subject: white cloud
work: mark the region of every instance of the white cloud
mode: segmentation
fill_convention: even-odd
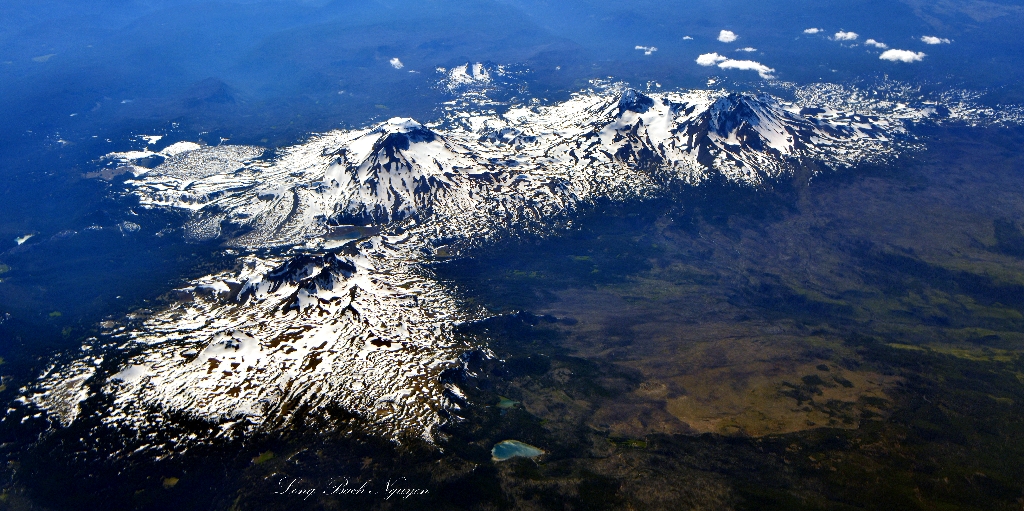
[[[873,47],[884,49],[888,48],[889,47],[885,44],[881,42],[877,41],[873,39],[867,39],[865,42],[866,45],[875,46]]]
[[[932,36],[923,36],[919,39],[923,42],[930,45],[944,44],[948,44],[951,42],[949,39]]]
[[[683,37],[683,40],[693,40],[693,37],[687,35]]]
[[[738,37],[734,32],[727,30],[721,30],[718,39],[720,42],[729,43],[734,42]]]
[[[400,60],[400,59],[396,57],[391,59],[390,60],[390,64],[396,69],[401,69],[405,66],[404,65]]]
[[[858,34],[852,31],[848,32],[840,31],[834,34],[834,39],[838,41],[850,41],[858,39]]]
[[[728,58],[717,53],[709,53],[700,55],[695,62],[702,66],[712,66],[724,61],[729,60]]]
[[[755,61],[747,60],[735,60],[729,59],[719,63],[717,67],[724,69],[752,70],[757,71],[760,76],[765,79],[769,79],[773,78],[772,74],[775,70]]]
[[[906,50],[890,49],[881,54],[879,58],[883,60],[896,61],[909,63],[922,60],[927,55],[922,52],[915,52]]]
[[[637,50],[643,50],[645,55],[650,55],[654,52],[657,51],[657,48],[652,46],[650,47],[637,45],[635,48]]]
[[[750,52],[756,52],[757,50],[756,48],[750,47],[746,47],[738,49],[735,51]]]
[[[808,34],[817,34],[823,31],[822,29],[818,28],[808,28],[803,31],[803,33]]]
[[[720,68],[725,69],[752,70],[757,71],[762,78],[769,79],[773,78],[772,74],[775,70],[755,61],[747,60],[735,60],[716,53],[707,53],[701,55],[696,59],[696,63],[702,66],[712,66],[716,65]]]

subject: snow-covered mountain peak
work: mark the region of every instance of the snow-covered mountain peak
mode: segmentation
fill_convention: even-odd
[[[429,207],[435,197],[446,192],[459,175],[474,172],[478,165],[465,150],[461,150],[433,131],[412,119],[394,118],[367,132],[334,152],[337,158],[325,172],[324,183],[336,190],[327,194],[343,200],[336,212],[343,216],[364,217],[377,222],[403,218]]]
[[[764,94],[755,96],[738,93],[729,93],[716,100],[709,111],[709,121],[714,132],[720,136],[726,137],[745,126],[756,127],[765,124],[777,124],[788,115],[773,97]]]
[[[469,63],[454,67],[447,74],[452,85],[486,84],[491,82],[491,75],[484,63]]]
[[[368,130],[362,132],[354,138],[346,141],[343,145],[331,153],[340,157],[339,162],[357,163],[374,157],[378,160],[394,159],[401,152],[405,151],[420,152],[431,152],[431,148],[420,144],[430,144],[438,140],[438,135],[434,132],[413,119],[396,117],[388,120]],[[434,151],[440,149],[435,146]]]
[[[447,102],[446,105],[459,105],[463,107],[485,107],[507,104],[513,96],[526,93],[526,83],[522,78],[530,72],[522,66],[496,64],[488,62],[467,62],[448,68],[439,66],[436,70],[440,76],[436,88],[445,93],[454,96],[453,101]]]
[[[405,118],[395,117],[386,121],[373,131],[382,135],[378,140],[376,149],[381,149],[392,147],[403,150],[408,150],[414,144],[433,142],[437,138],[437,134],[412,118]]]
[[[640,92],[635,89],[629,88],[622,93],[618,103],[619,111],[620,115],[627,111],[635,112],[640,114],[644,113],[654,105],[654,100],[650,97]]]

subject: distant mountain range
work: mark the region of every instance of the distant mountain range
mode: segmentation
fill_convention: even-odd
[[[44,410],[59,424],[88,419],[134,431],[147,431],[185,417],[211,423],[206,437],[270,431],[296,423],[330,429],[370,425],[381,436],[398,440],[410,434],[430,440],[445,411],[457,408],[459,389],[439,378],[468,349],[451,334],[456,323],[482,318],[482,312],[462,303],[431,275],[427,265],[505,236],[557,233],[577,209],[598,199],[639,200],[669,193],[675,188],[722,180],[756,187],[801,172],[814,173],[892,159],[915,144],[907,123],[935,120],[978,120],[977,111],[962,106],[863,99],[822,86],[797,91],[797,100],[787,102],[771,95],[705,91],[648,92],[600,84],[559,104],[510,106],[499,115],[488,107],[450,109],[442,119],[429,125],[398,117],[364,129],[327,132],[266,157],[261,147],[177,145],[177,150],[113,153],[107,157],[133,169],[127,185],[144,206],[192,211],[184,236],[198,239],[225,238],[225,243],[243,251],[238,268],[200,278],[178,291],[180,301],[154,314],[137,327],[114,327],[108,334],[122,342],[114,353],[95,348],[71,363],[53,366],[21,400]],[[490,81],[488,70],[478,65],[450,72],[461,88]],[[112,403],[93,420],[80,415],[82,403],[93,395],[95,388]],[[188,444],[181,439],[128,446],[143,453],[172,451]],[[151,169],[136,163],[156,155],[166,158]],[[192,431],[190,442],[206,438]]]
[[[561,206],[603,195],[642,197],[673,181],[697,184],[716,177],[753,185],[779,178],[806,164],[821,168],[851,165],[895,156],[905,133],[902,123],[876,116],[786,104],[771,96],[704,91],[650,94],[627,89],[582,95],[550,107],[513,108],[503,115],[464,112],[442,124],[426,126],[410,119],[395,118],[363,130],[338,131],[316,136],[305,144],[285,149],[275,161],[251,161],[261,150],[236,146],[202,147],[151,169],[136,167],[137,178],[130,182],[143,204],[196,210],[192,236],[208,237],[227,222],[246,232],[230,242],[243,247],[288,246],[316,239],[333,226],[349,224],[381,224],[414,216],[422,220],[437,214],[456,222],[464,211],[511,199],[509,188],[532,195],[549,194]],[[148,157],[147,152],[125,153],[130,161]],[[521,206],[536,205],[527,198]]]

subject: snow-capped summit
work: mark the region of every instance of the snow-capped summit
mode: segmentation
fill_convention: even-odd
[[[487,67],[482,63],[468,63],[454,67],[449,71],[447,71],[447,75],[449,87],[454,91],[455,87],[466,85],[487,84],[491,82],[491,74]]]
[[[764,95],[754,96],[736,93],[730,93],[718,99],[712,106],[708,113],[710,127],[719,137],[728,138],[747,139],[752,138],[755,133],[763,139],[762,130],[771,126],[779,124],[781,119],[789,117],[770,96]],[[758,145],[757,150],[764,147]]]
[[[363,218],[373,221],[387,221],[403,218],[429,208],[436,197],[447,193],[457,175],[471,173],[476,166],[475,161],[460,152],[439,135],[410,118],[394,118],[331,153],[337,158],[325,172],[324,183],[337,189],[326,194],[338,197],[333,217],[340,218]]]
[[[646,112],[650,107],[654,105],[654,100],[651,98],[634,89],[629,88],[622,93],[618,103],[620,116],[622,112],[630,111],[642,114]]]
[[[261,300],[270,295],[280,293],[282,289],[287,289],[285,294],[291,298],[285,302],[284,310],[295,308],[301,310],[310,302],[329,301],[328,292],[336,289],[339,282],[347,280],[358,272],[357,266],[351,259],[335,254],[301,254],[285,262],[267,273],[252,277],[243,284],[236,300],[240,304],[250,299]],[[313,301],[308,298],[319,297]]]
[[[436,68],[439,78],[436,88],[445,93],[454,96],[456,103],[479,106],[503,104],[513,95],[525,93],[526,83],[521,77],[529,72],[521,66],[496,64],[489,62],[466,62],[449,68],[443,67]]]
[[[611,118],[600,130],[601,148],[592,148],[609,155],[621,162],[659,173],[662,179],[680,179],[693,183],[718,175],[732,181],[756,184],[792,173],[796,168],[811,161],[832,166],[842,166],[892,153],[892,139],[902,128],[868,116],[794,107],[766,94],[723,93],[714,91],[698,91],[645,95],[628,88],[622,93],[613,111],[608,111]]]
[[[791,165],[787,160],[798,156],[796,148],[813,148],[815,139],[826,135],[808,119],[783,109],[778,101],[767,95],[754,95],[730,93],[715,100],[707,110],[684,119],[677,128],[679,134],[688,141],[690,151],[696,154],[697,161],[708,167],[730,163],[757,171],[766,177],[778,177]]]

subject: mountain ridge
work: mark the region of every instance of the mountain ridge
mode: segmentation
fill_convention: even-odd
[[[890,159],[915,146],[906,124],[932,118],[935,105],[918,108],[873,102],[846,111],[805,101],[787,102],[771,95],[704,91],[647,92],[613,87],[583,91],[560,103],[511,106],[500,114],[487,109],[449,109],[443,119],[426,125],[401,117],[365,128],[317,134],[268,160],[253,158],[263,150],[233,146],[193,148],[137,173],[126,184],[144,207],[182,209],[194,215],[185,231],[216,238],[243,251],[238,268],[195,279],[177,292],[186,298],[157,312],[137,326],[109,331],[121,347],[89,350],[72,362],[51,368],[23,396],[24,403],[47,412],[55,423],[89,422],[132,432],[159,431],[164,415],[184,416],[219,426],[210,435],[233,437],[278,430],[298,421],[313,420],[327,429],[352,427],[355,419],[396,442],[411,435],[433,441],[437,426],[459,406],[460,389],[440,374],[459,366],[461,354],[484,347],[463,345],[453,334],[455,325],[486,317],[486,312],[465,303],[433,276],[429,266],[505,236],[552,235],[570,224],[577,208],[601,200],[643,200],[685,186],[720,180],[755,187],[793,174],[801,165],[834,168]],[[125,446],[125,452],[168,453],[204,439],[193,437]],[[81,416],[81,403],[97,393],[113,404],[101,413]],[[111,156],[129,161],[148,156],[139,151]],[[834,97],[812,89],[810,99]],[[345,409],[345,420],[330,414]]]

